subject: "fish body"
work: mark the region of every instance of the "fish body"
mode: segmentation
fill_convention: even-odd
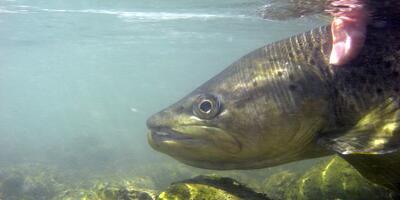
[[[336,153],[343,157],[371,181],[399,191],[400,183],[400,93],[400,26],[396,23],[380,26],[372,22],[368,28],[365,43],[358,56],[343,66],[337,67],[329,64],[329,55],[332,47],[331,26],[325,26],[261,47],[246,55],[179,101],[149,118],[147,124],[149,130],[148,139],[151,146],[155,149],[171,156],[182,162],[196,167],[212,169],[251,169],[269,167],[295,161],[324,156]]]

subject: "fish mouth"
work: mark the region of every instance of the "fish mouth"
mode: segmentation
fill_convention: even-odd
[[[190,141],[195,140],[195,138],[183,134],[177,131],[173,130],[172,129],[163,127],[163,128],[154,129],[150,129],[150,131],[149,133],[152,139],[153,140],[157,142],[169,141],[173,140],[174,141]]]

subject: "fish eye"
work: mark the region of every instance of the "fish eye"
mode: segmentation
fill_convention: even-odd
[[[207,100],[203,100],[199,105],[199,109],[201,112],[208,113],[211,111],[212,107],[213,106],[211,101]]]
[[[218,99],[218,98],[213,95],[208,94],[206,95],[199,95],[195,102],[193,106],[193,113],[200,118],[205,119],[211,119],[217,115],[220,111],[220,103]]]

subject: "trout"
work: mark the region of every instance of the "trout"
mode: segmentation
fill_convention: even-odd
[[[339,67],[329,64],[329,58],[332,48],[332,35],[331,26],[323,26],[280,41],[268,44],[247,54],[176,103],[150,117],[147,122],[149,130],[148,141],[155,150],[165,153],[182,162],[195,167],[224,170],[231,169],[255,169],[275,166],[290,162],[336,154],[344,158],[365,177],[371,181],[396,191],[400,191],[400,27],[398,20],[400,15],[397,9],[399,4],[394,0],[392,5],[383,3],[374,5],[376,10],[368,25],[364,44],[357,57]]]

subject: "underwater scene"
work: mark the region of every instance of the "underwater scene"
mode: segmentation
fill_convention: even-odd
[[[400,4],[395,0],[119,0],[112,1],[90,0],[0,0],[0,200],[224,200],[247,199],[251,200],[308,199],[398,199],[400,190],[400,119],[400,28]]]

